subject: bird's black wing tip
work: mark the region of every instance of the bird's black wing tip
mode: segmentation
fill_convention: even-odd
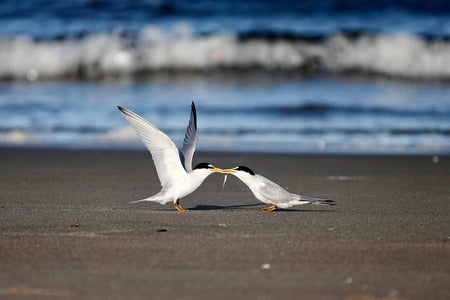
[[[194,119],[194,124],[196,131],[197,129],[197,117],[196,108],[193,100],[191,104],[191,109]]]

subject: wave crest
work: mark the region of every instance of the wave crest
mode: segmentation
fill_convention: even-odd
[[[338,34],[313,40],[300,36],[287,39],[282,37],[274,39],[272,35],[242,38],[233,33],[217,33],[206,35],[196,35],[187,26],[180,26],[174,30],[166,31],[158,27],[146,27],[139,34],[132,36],[115,33],[90,35],[77,39],[72,38],[48,41],[36,41],[26,37],[18,37],[0,40],[0,78],[4,80],[25,80],[73,78],[78,79],[95,79],[113,76],[131,76],[154,73],[158,71],[195,72],[228,70],[237,71],[262,70],[266,72],[279,71],[297,72],[301,74],[312,74],[316,73],[341,74],[356,73],[364,75],[376,74],[381,76],[420,79],[450,80],[450,42],[446,40],[432,40],[404,33],[386,35],[367,33],[356,36],[345,34]]]

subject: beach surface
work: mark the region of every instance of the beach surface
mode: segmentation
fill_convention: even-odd
[[[350,299],[450,299],[450,157],[408,156],[285,155],[200,153],[195,158],[195,163],[206,161],[223,168],[245,165],[294,192],[309,196],[336,199],[337,206],[306,205],[267,213],[259,211],[263,204],[257,201],[245,185],[230,175],[222,192],[223,175],[212,174],[199,189],[180,202],[189,212],[179,213],[169,204],[165,206],[148,202],[133,204],[128,202],[149,196],[159,191],[160,185],[150,155],[145,152],[0,149],[0,299],[45,299]]]

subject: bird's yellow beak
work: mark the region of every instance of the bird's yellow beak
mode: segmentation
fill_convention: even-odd
[[[223,169],[221,173],[226,174],[232,174],[236,172],[236,170],[234,169]]]
[[[224,173],[224,170],[220,168],[215,167],[209,170],[212,172],[217,173]]]

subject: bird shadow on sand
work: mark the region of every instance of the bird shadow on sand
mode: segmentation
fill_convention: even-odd
[[[325,213],[329,213],[336,212],[336,210],[322,209],[286,209],[278,208],[275,210],[271,212],[274,213],[280,212],[287,213],[300,212],[304,213],[311,212]]]
[[[190,210],[197,211],[217,210],[230,210],[245,209],[250,207],[261,206],[261,204],[257,203],[256,204],[252,204],[232,205],[227,206],[213,205],[196,205],[195,207],[189,208]]]
[[[189,208],[189,210],[196,211],[222,210],[254,210],[253,207],[265,207],[258,203],[254,204],[232,205],[228,206],[212,205],[196,205],[195,207]],[[283,212],[334,212],[334,210],[318,209],[286,209],[278,208],[274,211],[272,211],[272,213]]]

